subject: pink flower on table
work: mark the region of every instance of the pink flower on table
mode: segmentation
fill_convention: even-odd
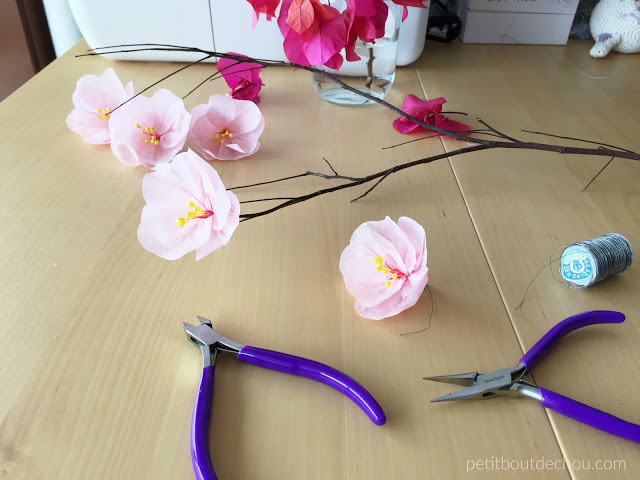
[[[75,109],[67,116],[66,123],[69,129],[81,136],[86,143],[95,144],[110,144],[109,123],[110,112],[132,96],[134,92],[132,81],[124,87],[112,68],[107,68],[101,76],[93,75],[84,75],[78,80],[72,99]]]
[[[259,109],[253,102],[242,100],[237,100],[224,95],[212,95],[207,104],[199,104],[191,110],[191,123],[189,131],[189,139],[191,144],[205,159],[236,160],[253,154],[260,148],[259,138],[264,128],[264,118]]]
[[[138,239],[145,249],[165,259],[175,260],[192,251],[196,250],[196,260],[201,259],[215,250],[228,243],[239,222],[240,205],[235,194],[226,190],[215,169],[192,151],[188,150],[177,155],[172,163],[166,164],[159,164],[155,172],[145,175],[143,182],[143,194],[146,202],[138,230]]]
[[[249,100],[259,104],[260,99],[259,94],[263,84],[260,75],[262,68],[259,64],[253,63],[240,63],[236,60],[224,58],[220,58],[217,64],[217,68],[224,78],[228,86],[232,89],[231,95],[234,99],[245,100]],[[246,56],[231,52],[227,53],[247,58]]]
[[[112,114],[109,123],[109,127],[111,138],[111,147],[114,154],[122,163],[128,166],[136,166],[141,165],[153,169],[159,164],[170,162],[173,158],[183,147],[189,130],[190,114],[186,111],[182,100],[166,89],[159,89],[151,98],[140,96],[136,97]]]
[[[452,132],[457,132],[464,135],[471,128],[467,125],[450,119],[441,114],[442,106],[446,101],[443,97],[424,101],[409,93],[405,98],[402,106],[402,110],[412,116],[424,122]],[[393,121],[393,127],[401,133],[406,134],[415,131],[428,131],[425,128],[402,116]]]
[[[427,254],[425,231],[418,223],[407,217],[400,217],[397,224],[388,217],[381,221],[370,221],[361,225],[354,231],[349,244],[341,255],[339,267],[344,279],[347,290],[356,298],[355,309],[360,316],[373,320],[379,320],[398,314],[416,304],[428,281]]]

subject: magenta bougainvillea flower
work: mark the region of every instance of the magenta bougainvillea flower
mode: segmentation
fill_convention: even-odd
[[[244,100],[236,100],[226,95],[212,95],[207,104],[199,104],[191,110],[191,123],[189,131],[189,139],[191,144],[205,159],[236,160],[253,154],[260,148],[259,138],[264,128],[264,118],[258,107],[252,102]]]
[[[269,21],[275,16],[280,0],[247,0],[253,8],[253,28],[256,24],[261,13],[265,15],[268,21]]]
[[[240,63],[236,60],[221,58],[217,64],[217,70],[221,73],[227,84],[232,90],[230,93],[234,99],[245,100],[249,100],[259,104],[260,99],[259,93],[263,85],[260,77],[260,73],[262,69],[261,65],[254,63]],[[231,52],[227,53],[247,58],[246,56]]]
[[[385,24],[388,14],[388,7],[383,0],[347,0],[347,5],[354,13],[355,17],[353,25],[353,30],[359,39],[366,42],[374,42],[375,39],[383,37],[385,32]]]
[[[425,231],[417,222],[407,217],[400,217],[397,224],[388,217],[381,221],[370,221],[361,225],[354,231],[349,244],[341,255],[339,266],[349,293],[356,298],[355,309],[360,316],[374,321],[396,315],[416,304],[428,281],[427,252]]]
[[[114,154],[122,163],[128,166],[136,166],[141,165],[153,169],[160,163],[168,163],[183,148],[189,130],[190,114],[186,111],[182,100],[166,89],[159,89],[151,98],[138,96],[111,114],[109,125],[111,140],[111,147]]]
[[[346,0],[346,8],[340,11],[330,5],[331,1],[309,0],[248,0],[253,7],[253,23],[254,27],[260,13],[265,13],[268,20],[272,19],[279,5],[278,25],[284,38],[284,50],[289,61],[303,65],[324,65],[337,70],[344,60],[340,51],[345,48],[345,56],[348,61],[356,61],[361,58],[355,54],[354,47],[357,37],[366,42],[372,42],[384,36],[388,9],[383,0]],[[403,7],[402,21],[408,16],[408,6],[426,8],[422,0],[392,0]]]
[[[426,8],[424,4],[424,0],[393,0],[393,2],[399,5],[402,5],[403,7],[402,22],[406,19],[408,15],[408,6],[420,8]]]
[[[145,175],[143,182],[143,194],[146,202],[138,230],[138,239],[145,249],[165,259],[175,260],[192,251],[196,250],[196,260],[199,260],[222,246],[227,244],[239,223],[240,206],[237,197],[231,192],[227,191],[214,168],[192,151],[177,154],[174,161],[168,164],[159,164],[155,172]]]
[[[330,6],[322,4],[317,0],[284,0],[281,7],[278,24],[284,39],[283,45],[287,58],[292,62],[304,65],[325,65],[330,68],[339,69],[343,61],[340,51],[347,45],[347,24],[343,15],[336,9]]]
[[[431,100],[422,100],[414,95],[408,94],[403,101],[402,110],[412,116],[424,122],[446,130],[464,134],[471,129],[468,125],[449,119],[441,114],[442,109],[442,105],[446,102],[445,98],[441,97]],[[416,131],[426,131],[427,129],[402,116],[393,121],[393,127],[399,132],[404,134]]]
[[[86,143],[95,144],[110,144],[109,119],[111,112],[122,103],[133,96],[134,91],[132,82],[128,82],[125,88],[113,69],[107,68],[101,76],[93,75],[84,75],[78,81],[72,99],[75,109],[67,116],[66,124],[73,132],[81,136]]]

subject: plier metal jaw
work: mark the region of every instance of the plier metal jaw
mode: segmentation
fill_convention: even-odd
[[[245,346],[229,339],[225,337],[213,329],[210,321],[197,315],[200,325],[196,326],[183,322],[183,325],[188,339],[201,349],[203,357],[203,367],[214,366],[218,353],[228,354],[236,357]]]
[[[467,388],[430,400],[433,402],[493,398],[497,396],[528,397],[539,401],[541,405],[563,415],[613,435],[635,442],[640,442],[640,426],[629,422],[523,380],[524,376],[567,334],[577,329],[591,325],[607,323],[622,323],[626,319],[622,313],[613,311],[591,311],[572,316],[557,324],[548,332],[525,354],[514,368],[504,368],[485,374],[474,372],[452,375],[423,377],[428,380],[459,385]]]
[[[376,401],[367,390],[349,376],[327,365],[297,356],[240,344],[229,339],[214,330],[210,321],[198,315],[199,325],[183,324],[188,339],[201,349],[203,360],[203,368],[192,417],[191,440],[191,451],[192,463],[197,480],[217,480],[210,457],[209,444],[209,430],[216,358],[220,354],[230,355],[241,361],[265,368],[311,379],[331,387],[348,397],[361,408],[374,424],[382,425],[387,421],[384,412]]]

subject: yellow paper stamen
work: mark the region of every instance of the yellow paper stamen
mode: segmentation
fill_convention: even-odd
[[[136,123],[136,128],[141,129],[141,133],[150,137],[151,138],[145,139],[145,143],[153,145],[159,145],[160,135],[157,134],[155,127],[151,126],[151,127],[148,126],[144,128],[140,125]]]
[[[219,139],[222,145],[226,142],[225,137],[233,138],[233,135],[229,130],[224,127],[219,127],[219,130],[221,133],[212,132],[213,140],[215,144]]]
[[[97,109],[97,112],[101,114],[97,117],[101,120],[105,120],[105,121],[109,119],[108,115],[111,111],[111,108],[109,107],[108,106],[105,110],[101,109]]]
[[[177,224],[181,229],[185,225],[187,221],[195,218],[206,217],[212,215],[212,211],[205,211],[203,207],[197,206],[193,201],[189,201],[188,204],[192,209],[192,211],[186,211],[185,217],[181,217],[177,218]]]
[[[404,277],[404,274],[395,269],[390,268],[389,266],[385,264],[381,256],[376,256],[373,260],[376,266],[376,271],[382,272],[386,275],[391,275],[385,282],[385,287],[389,288],[392,285],[391,280],[395,280],[400,277]]]

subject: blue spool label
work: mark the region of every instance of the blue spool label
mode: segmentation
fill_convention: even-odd
[[[570,247],[563,252],[561,262],[561,273],[563,278],[567,281],[580,286],[585,287],[589,285],[595,277],[597,269],[592,255],[587,251],[579,247]]]

